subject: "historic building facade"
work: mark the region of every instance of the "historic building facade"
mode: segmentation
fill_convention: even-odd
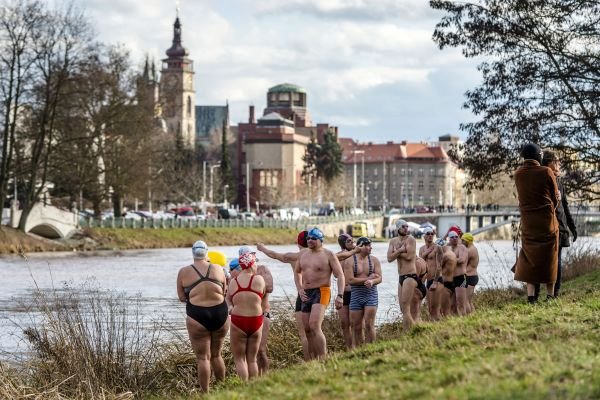
[[[298,205],[305,205],[312,194],[312,188],[304,180],[302,176],[304,165],[303,156],[313,134],[317,142],[321,142],[325,133],[331,129],[337,136],[338,128],[325,123],[313,124],[307,104],[307,94],[305,89],[294,84],[284,83],[270,88],[267,93],[267,105],[261,117],[256,120],[254,106],[249,107],[248,122],[239,124],[233,128],[237,136],[237,151],[239,184],[238,185],[238,201],[241,207],[259,208],[261,204],[267,207]]]
[[[344,180],[344,187],[349,188],[345,197],[346,201],[356,207],[367,209],[414,208],[422,206],[430,207],[447,206],[460,207],[466,202],[466,195],[462,189],[465,179],[463,171],[449,158],[446,151],[451,144],[458,143],[458,137],[447,135],[439,138],[437,143],[409,143],[404,140],[400,143],[388,142],[384,144],[358,143],[351,139],[339,139],[343,149],[343,160],[345,165]]]

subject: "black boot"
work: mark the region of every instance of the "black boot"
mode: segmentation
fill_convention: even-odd
[[[537,297],[535,296],[528,296],[528,303],[531,304],[536,304],[537,302]]]

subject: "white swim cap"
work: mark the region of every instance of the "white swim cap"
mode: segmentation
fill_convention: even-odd
[[[192,247],[193,258],[196,259],[205,259],[207,255],[208,251],[208,247],[204,241],[200,240],[196,242],[195,242],[193,246]]]

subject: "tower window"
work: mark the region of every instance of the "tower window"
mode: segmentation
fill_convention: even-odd
[[[187,101],[187,113],[188,117],[191,117],[192,108],[191,101],[191,96],[188,96]]]

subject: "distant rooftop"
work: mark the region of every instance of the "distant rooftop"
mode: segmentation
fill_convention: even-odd
[[[268,93],[274,93],[289,92],[306,93],[305,89],[299,86],[289,83],[284,83],[271,87],[268,91]]]

